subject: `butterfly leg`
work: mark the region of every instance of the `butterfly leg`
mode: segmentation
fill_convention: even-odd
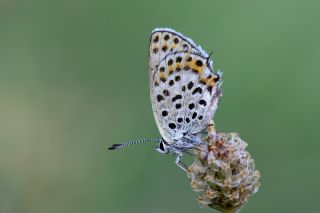
[[[184,154],[180,153],[177,155],[177,157],[175,161],[176,165],[186,172],[188,175],[188,172],[187,167],[188,169],[187,165],[182,162],[181,163],[182,155]]]
[[[212,119],[209,123],[207,128],[208,132],[207,134],[208,134],[209,139],[213,139],[216,140],[217,138],[217,133],[215,127],[214,121]]]

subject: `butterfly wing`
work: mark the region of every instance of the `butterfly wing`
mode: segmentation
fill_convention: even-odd
[[[219,87],[221,81],[219,75],[213,73],[212,68],[212,62],[209,58],[207,53],[204,51],[191,40],[172,30],[166,29],[158,29],[154,30],[151,36],[149,57],[150,73],[150,91],[153,111],[156,122],[160,132],[165,141],[171,143],[182,138],[183,136],[198,133],[205,129],[217,107],[218,100],[221,94]]]

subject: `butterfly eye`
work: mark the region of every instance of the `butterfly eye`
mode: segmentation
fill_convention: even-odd
[[[169,153],[169,149],[168,148],[163,142],[160,142],[159,145],[160,146],[156,148],[157,151],[163,154],[168,154]]]
[[[165,148],[163,142],[161,142],[160,145],[160,149],[163,151],[165,151]]]

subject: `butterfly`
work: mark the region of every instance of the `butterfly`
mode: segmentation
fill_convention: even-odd
[[[160,145],[155,149],[161,153],[172,153],[177,156],[175,161],[178,166],[186,171],[186,167],[181,161],[183,153],[194,148],[202,143],[201,135],[207,128],[217,108],[221,94],[222,72],[213,73],[213,62],[210,58],[210,55],[199,46],[195,44],[193,40],[170,28],[156,28],[151,33],[149,49],[149,76],[150,94],[153,112],[156,123],[162,138],[160,139],[145,139],[118,144],[113,144],[108,150],[112,150],[143,142],[156,142]]]

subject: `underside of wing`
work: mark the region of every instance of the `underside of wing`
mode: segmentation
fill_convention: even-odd
[[[151,76],[150,83],[151,97],[153,110],[156,122],[163,138],[169,143],[182,138],[182,136],[199,133],[205,129],[217,107],[218,102],[221,94],[220,90],[221,76],[213,73],[211,63],[207,57],[203,57],[201,53],[183,50],[176,52],[167,54],[164,58],[160,60],[154,71],[154,75]]]

